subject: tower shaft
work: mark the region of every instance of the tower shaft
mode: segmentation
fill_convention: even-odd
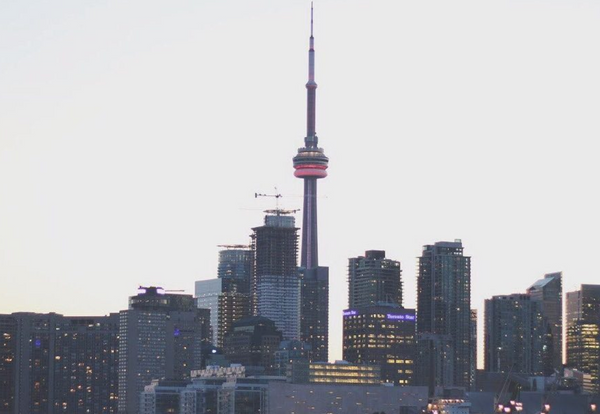
[[[307,268],[314,268],[318,266],[318,248],[317,225],[317,180],[314,178],[304,178],[304,191],[303,218],[302,237],[301,266]]]

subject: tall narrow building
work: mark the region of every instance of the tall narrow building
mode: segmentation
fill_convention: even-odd
[[[218,276],[222,281],[222,291],[219,298],[218,315],[218,333],[217,346],[222,348],[224,343],[224,338],[231,330],[233,323],[241,319],[246,318],[251,316],[251,291],[252,269],[252,251],[249,246],[228,246],[226,249],[219,252]]]
[[[328,326],[329,304],[329,271],[328,267],[319,266],[318,255],[317,210],[317,180],[327,176],[328,160],[324,153],[323,149],[318,147],[318,138],[316,132],[316,93],[317,85],[315,81],[315,57],[313,27],[313,11],[311,6],[311,19],[307,92],[307,130],[304,142],[304,147],[299,148],[297,154],[293,159],[294,175],[304,180],[304,193],[300,274],[302,279],[301,296],[301,340],[311,345],[313,352],[313,358],[318,361],[328,361]]]
[[[251,237],[254,256],[253,277],[252,284],[254,298],[253,303],[255,315],[270,319],[283,334],[283,340],[300,339],[300,304],[301,282],[297,266],[298,236],[294,217],[285,214],[284,210],[275,210],[273,214],[266,215],[263,226],[254,228]]]
[[[531,299],[539,303],[544,320],[545,325],[543,355],[543,373],[548,376],[561,371],[563,356],[562,349],[563,321],[562,278],[562,272],[556,272],[547,274],[528,288],[527,292]]]
[[[596,393],[600,393],[600,285],[583,284],[578,291],[566,293],[566,346],[567,366],[581,371],[591,376],[591,387]]]
[[[365,251],[365,256],[361,256],[349,259],[348,272],[349,294],[348,304],[349,308],[372,306],[383,303],[392,304],[402,306],[402,291],[401,268],[400,262],[385,257],[385,251],[373,250]]]
[[[422,255],[419,259],[417,283],[417,340],[421,338],[428,343],[444,345],[443,359],[430,358],[425,354],[423,364],[434,362],[444,365],[443,369],[436,367],[428,367],[421,372],[432,375],[437,372],[452,373],[451,383],[447,383],[450,378],[447,374],[439,378],[420,378],[417,374],[417,385],[471,387],[471,364],[472,350],[470,289],[471,285],[471,276],[470,257],[464,256],[462,243],[459,239],[453,242],[438,242],[433,245],[424,246]]]

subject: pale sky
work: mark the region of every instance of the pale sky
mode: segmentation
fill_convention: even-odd
[[[302,181],[293,177],[292,159],[305,136],[305,94],[310,2],[305,0],[137,1],[72,1],[0,2],[0,314],[20,311],[57,312],[69,315],[99,315],[124,309],[139,284],[192,291],[195,280],[216,277],[218,244],[247,243],[251,227],[262,224],[263,209],[275,207],[272,199],[254,199],[254,192],[282,192],[284,208],[301,208]],[[480,310],[480,334],[485,297],[523,291],[546,272],[564,271],[565,292],[583,283],[600,283],[599,257],[600,217],[598,142],[600,135],[600,3],[596,0],[317,0],[315,4],[317,132],[330,162],[329,177],[319,182],[320,263],[330,266],[330,359],[341,359],[341,310],[347,305],[347,259],[370,249],[386,249],[388,257],[402,261],[406,307],[414,307],[416,259],[424,244],[460,238],[472,260],[472,306]]]

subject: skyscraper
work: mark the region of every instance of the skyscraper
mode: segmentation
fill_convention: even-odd
[[[309,66],[307,87],[307,132],[304,140],[305,146],[298,149],[298,154],[293,158],[294,175],[304,180],[304,194],[300,274],[302,279],[301,296],[301,339],[311,345],[315,361],[328,361],[329,268],[319,266],[318,257],[317,212],[317,180],[327,176],[328,160],[322,149],[318,147],[318,138],[316,132],[316,93],[317,85],[315,81],[315,57],[313,27],[313,12],[311,6],[311,27],[309,51]]]
[[[119,315],[120,323],[119,329],[118,410],[120,414],[137,413],[140,399],[140,393],[153,379],[162,378],[178,380],[189,378],[191,370],[201,369],[201,347],[210,342],[210,311],[206,309],[197,309],[193,295],[171,294],[165,293],[161,288],[147,287],[137,295],[130,297],[128,310],[121,311]]]
[[[563,356],[562,350],[563,320],[562,309],[563,305],[562,294],[562,272],[556,272],[547,274],[528,288],[527,292],[535,302],[539,302],[545,325],[544,340],[543,359],[544,363],[543,370],[544,375],[552,375],[555,371],[561,371]]]
[[[10,315],[0,315],[0,413],[5,414],[23,413],[34,414],[56,413],[60,412],[77,414],[90,413],[117,413],[118,314],[98,317],[67,317],[58,314],[14,313]]]
[[[253,233],[251,237],[254,256],[253,277],[252,283],[254,300],[255,314],[272,320],[277,328],[283,333],[283,340],[300,339],[300,302],[301,282],[297,266],[298,235],[294,217],[285,215],[283,210],[275,210],[275,214],[266,214],[263,226],[253,228]]]
[[[349,291],[348,307],[353,308],[371,306],[381,303],[388,303],[402,306],[402,292],[401,265],[399,261],[392,260],[385,257],[385,251],[373,250],[365,251],[365,256],[361,256],[349,259],[348,273]]]
[[[591,375],[592,387],[596,393],[600,392],[600,285],[582,284],[579,291],[568,292],[566,296],[566,326],[567,330],[566,343],[567,366],[574,368]]]
[[[471,318],[470,293],[471,279],[470,257],[464,256],[462,243],[459,239],[454,242],[438,242],[433,245],[424,246],[422,255],[419,259],[419,264],[417,282],[417,334],[427,334],[428,341],[432,341],[432,335],[442,335],[437,342],[447,344],[449,338],[451,351],[442,354],[452,358],[448,361],[444,360],[438,362],[452,364],[452,383],[448,384],[441,378],[434,378],[433,384],[440,385],[470,387],[471,357],[472,353],[471,344]],[[433,383],[427,379],[421,379],[417,377],[417,385]],[[435,367],[428,367],[424,372],[434,373],[441,371]],[[423,360],[423,365],[429,362]],[[443,370],[448,373],[448,368]]]
[[[219,252],[218,274],[217,278],[195,281],[195,295],[198,308],[210,309],[211,314],[212,344],[220,348],[223,346],[223,339],[235,321],[251,315],[251,291],[253,251],[248,246],[232,245]]]
[[[198,308],[210,310],[211,343],[216,346],[220,346],[219,343],[219,302],[222,291],[223,280],[219,278],[213,278],[197,281],[195,283],[195,299]]]
[[[233,323],[241,319],[251,316],[251,291],[252,269],[252,250],[247,247],[237,246],[232,246],[219,252],[218,276],[222,283],[222,289],[218,304],[218,323],[217,346],[222,348],[224,338],[231,329]]]
[[[485,347],[485,371],[509,373],[510,372],[534,375],[543,375],[543,349],[546,327],[542,312],[542,306],[540,302],[532,299],[530,295],[524,294],[514,294],[510,295],[499,295],[485,301],[485,333],[484,337]]]

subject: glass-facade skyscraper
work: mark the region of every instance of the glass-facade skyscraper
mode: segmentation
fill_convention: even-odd
[[[274,322],[276,327],[282,332],[284,340],[300,339],[301,281],[297,266],[298,248],[298,229],[295,225],[294,217],[282,214],[277,210],[277,214],[265,216],[264,225],[259,227],[255,227],[251,236],[254,260],[252,286],[253,290],[253,303],[255,315],[268,318]]]

